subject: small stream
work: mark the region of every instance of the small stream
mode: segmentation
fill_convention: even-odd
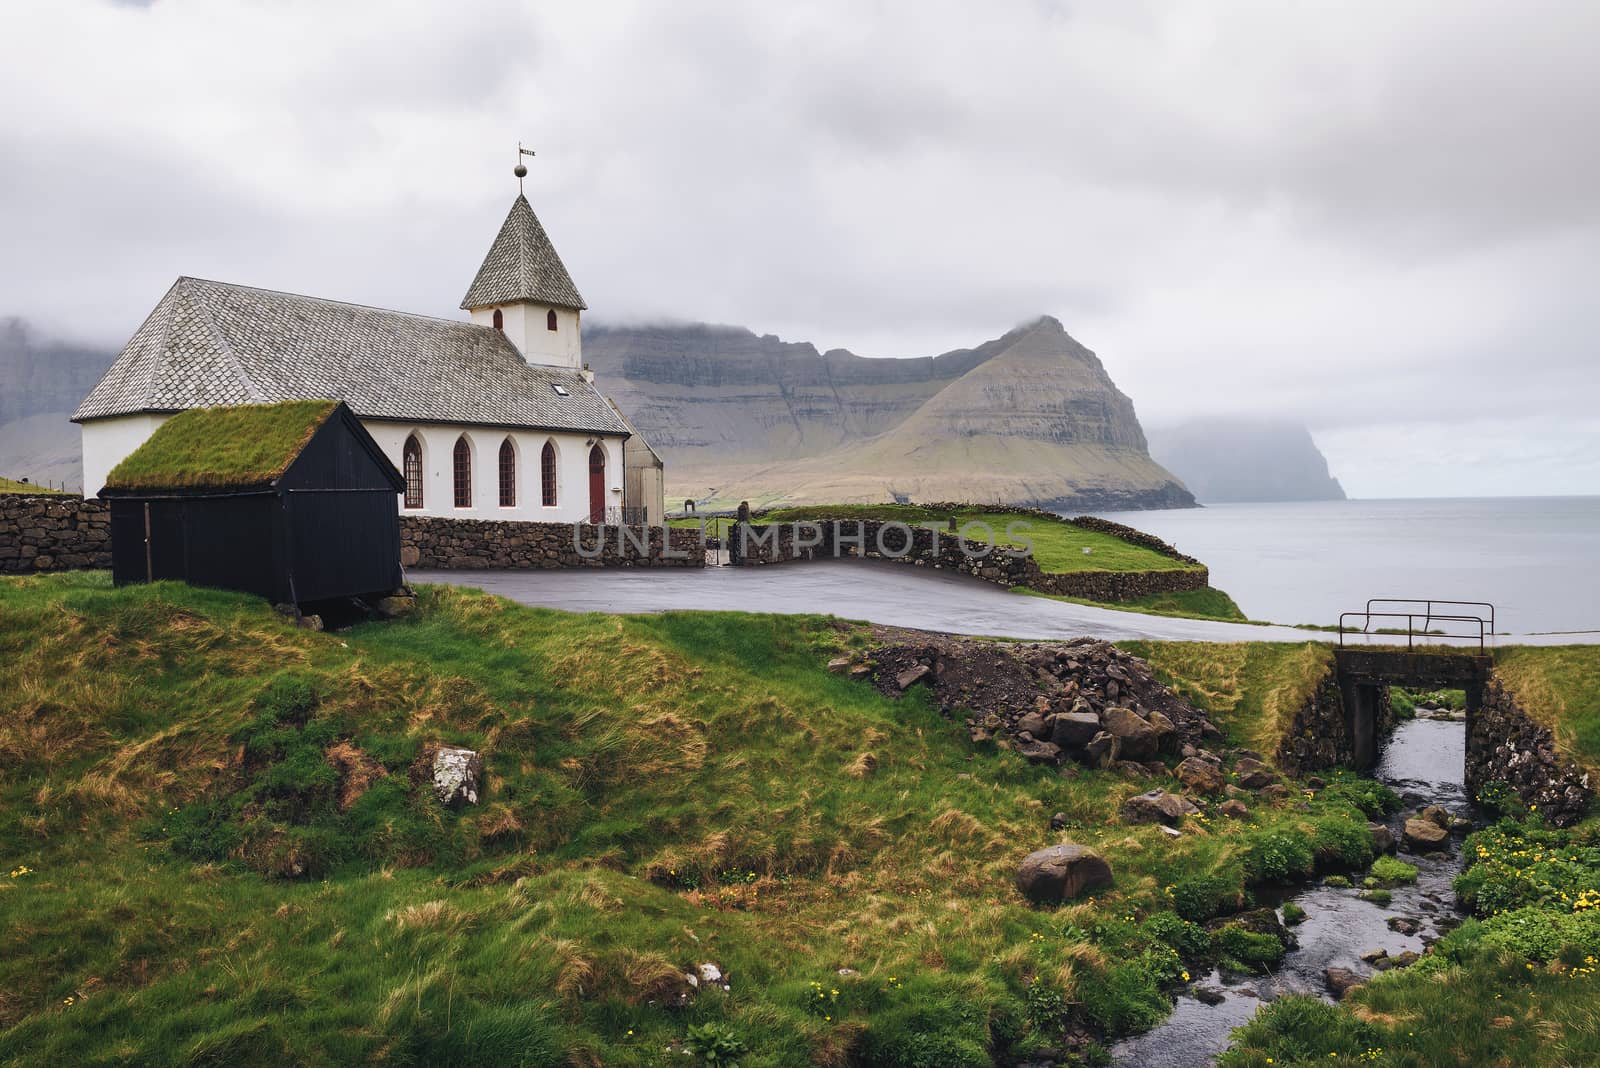
[[[1360,874],[1352,875],[1353,888],[1328,887],[1320,884],[1286,895],[1278,903],[1292,900],[1307,912],[1306,920],[1292,929],[1300,945],[1287,953],[1276,973],[1266,976],[1204,975],[1179,994],[1172,1015],[1153,1031],[1120,1042],[1112,1048],[1113,1063],[1131,1068],[1194,1068],[1208,1063],[1227,1046],[1231,1030],[1247,1022],[1262,1004],[1284,994],[1311,994],[1330,1001],[1323,973],[1330,966],[1347,968],[1366,978],[1375,970],[1359,958],[1365,952],[1384,948],[1391,957],[1408,950],[1422,953],[1425,935],[1432,941],[1445,933],[1435,925],[1444,919],[1446,931],[1458,918],[1451,883],[1461,870],[1460,838],[1454,838],[1449,860],[1433,861],[1403,852],[1400,857],[1420,869],[1416,884],[1391,887],[1392,902],[1384,907],[1360,899]],[[1420,718],[1398,725],[1384,748],[1373,776],[1403,796],[1404,806],[1389,822],[1398,842],[1404,818],[1427,804],[1438,804],[1453,814],[1471,818],[1470,803],[1463,784],[1465,729],[1463,722]],[[1391,917],[1405,917],[1421,924],[1415,935],[1401,934],[1388,926]],[[1197,991],[1223,995],[1219,1004],[1209,1005],[1196,997]]]

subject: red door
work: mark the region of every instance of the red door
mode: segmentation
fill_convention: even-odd
[[[590,449],[589,465],[590,523],[599,524],[604,523],[606,510],[605,499],[605,457],[603,449],[597,444]]]

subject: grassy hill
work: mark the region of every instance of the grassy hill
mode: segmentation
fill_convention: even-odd
[[[3,477],[0,477],[0,493],[13,494],[64,494],[64,491],[51,489],[29,482],[24,482]]]
[[[1344,780],[1311,798],[1257,803],[1249,820],[1193,819],[1180,840],[1117,819],[1120,800],[1156,784],[1088,770],[1066,778],[969,738],[916,693],[897,701],[824,669],[826,658],[868,641],[864,628],[828,619],[706,613],[623,618],[532,610],[467,590],[424,588],[415,617],[334,634],[299,631],[253,598],[166,584],[111,590],[103,574],[0,580],[0,862],[0,1061],[10,1064],[119,1063],[661,1064],[702,1024],[748,1048],[741,1065],[959,1066],[1148,1027],[1168,1011],[1167,990],[1220,944],[1194,923],[1242,900],[1248,883],[1299,875],[1315,858],[1358,864],[1371,857],[1365,822],[1384,791]],[[1022,856],[1064,837],[1099,847],[1117,870],[1114,888],[1052,912],[1029,908],[1012,886]],[[437,742],[478,748],[487,762],[482,803],[456,812],[442,809],[412,771]],[[729,975],[731,992],[689,992],[682,973],[709,961]]]

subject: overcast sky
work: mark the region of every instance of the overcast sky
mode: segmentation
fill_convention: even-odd
[[[59,334],[119,346],[179,273],[451,316],[517,189],[510,172],[519,138],[537,149],[526,188],[597,320],[707,319],[875,356],[922,355],[978,343],[1045,312],[1103,358],[1147,425],[1241,410],[1307,422],[1350,493],[1365,496],[1600,492],[1600,173],[1600,2],[1076,2],[582,3],[4,0],[0,23],[0,314],[20,314]]]

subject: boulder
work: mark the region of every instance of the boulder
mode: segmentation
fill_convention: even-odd
[[[1023,716],[1016,721],[1015,730],[1019,733],[1027,733],[1039,740],[1049,740],[1050,736],[1045,716],[1037,711]]]
[[[1289,789],[1281,783],[1269,783],[1259,789],[1259,797],[1265,800],[1280,800],[1287,799],[1290,795]]]
[[[1420,818],[1412,818],[1405,821],[1401,838],[1409,851],[1422,853],[1440,849],[1448,845],[1450,837],[1448,829],[1431,821]]]
[[[1147,718],[1147,723],[1157,732],[1158,740],[1158,745],[1165,745],[1169,739],[1176,734],[1176,727],[1171,720],[1159,710],[1151,710]]]
[[[1068,815],[1064,812],[1056,812],[1051,817],[1049,823],[1050,830],[1055,831],[1059,831],[1064,829],[1068,822]]]
[[[1015,751],[1030,762],[1044,764],[1056,764],[1060,758],[1060,747],[1051,742],[1045,741],[1034,741],[1018,744]]]
[[[1050,740],[1063,748],[1072,749],[1082,748],[1102,730],[1099,718],[1092,713],[1069,712],[1055,715],[1051,723]]]
[[[1039,904],[1055,904],[1074,899],[1084,892],[1111,885],[1113,877],[1110,865],[1094,850],[1072,843],[1064,843],[1030,853],[1020,865],[1016,880],[1017,887],[1029,900]]]
[[[896,678],[896,686],[903,691],[927,678],[933,672],[926,664],[916,664],[900,673]]]
[[[1325,985],[1336,1000],[1342,1000],[1349,991],[1363,985],[1364,981],[1359,975],[1350,969],[1339,967],[1327,967],[1324,973]]]
[[[1389,955],[1387,950],[1383,948],[1379,948],[1363,952],[1359,957],[1363,962],[1374,966],[1379,960],[1386,959]]]
[[[1249,809],[1244,803],[1236,799],[1229,799],[1218,806],[1218,813],[1233,819],[1246,819],[1249,815]]]
[[[827,664],[827,669],[833,673],[842,673],[847,671],[852,665],[852,659],[848,656],[843,656],[830,659]]]
[[[1155,756],[1159,748],[1160,736],[1156,728],[1132,710],[1124,707],[1113,706],[1105,709],[1102,718],[1104,729],[1117,737],[1120,741],[1122,755],[1129,760],[1144,760]]]
[[[1277,776],[1269,767],[1256,758],[1245,756],[1236,761],[1235,769],[1240,786],[1252,790],[1258,790],[1277,782]]]
[[[1184,797],[1156,789],[1128,798],[1123,804],[1121,811],[1123,819],[1132,823],[1159,823],[1175,825],[1185,816],[1197,814],[1200,810]]]
[[[1109,768],[1117,762],[1120,752],[1120,738],[1102,729],[1086,745],[1084,750],[1085,762],[1095,767]]]
[[[436,798],[442,803],[448,805],[477,803],[482,764],[481,758],[477,752],[465,748],[442,747],[435,754],[432,770],[432,783]]]
[[[1372,838],[1373,847],[1376,854],[1381,855],[1396,852],[1396,842],[1392,832],[1384,823],[1368,823],[1368,828]]]
[[[1215,793],[1223,790],[1226,784],[1225,777],[1219,767],[1196,756],[1190,756],[1178,764],[1174,771],[1175,776],[1185,789],[1203,793]]]
[[[1419,812],[1419,818],[1435,824],[1449,831],[1451,823],[1451,816],[1446,810],[1437,805],[1428,805]]]

